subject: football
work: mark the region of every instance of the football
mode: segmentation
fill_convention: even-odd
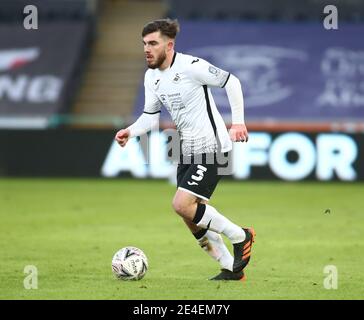
[[[146,256],[143,251],[135,247],[129,246],[121,249],[116,252],[113,257],[111,265],[112,267],[112,271],[116,278],[123,280],[138,280],[142,279],[145,275],[148,269],[148,261]]]

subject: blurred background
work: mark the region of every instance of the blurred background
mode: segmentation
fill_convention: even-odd
[[[177,51],[199,56],[239,77],[242,83],[245,101],[245,116],[250,135],[250,143],[234,147],[234,179],[324,180],[355,181],[364,179],[363,157],[364,133],[364,2],[359,0],[336,1],[310,0],[301,1],[241,0],[210,1],[173,0],[32,0],[38,14],[37,29],[27,29],[24,24],[29,14],[23,11],[30,2],[21,0],[1,0],[0,13],[0,176],[65,176],[108,177],[167,178],[174,174],[174,166],[167,160],[166,134],[152,134],[153,148],[148,156],[139,150],[137,140],[133,140],[124,150],[112,142],[116,131],[132,123],[143,110],[143,79],[146,68],[141,39],[141,30],[148,21],[165,17],[178,18],[181,25],[181,31],[177,39]],[[213,89],[215,100],[228,126],[231,120],[227,98],[224,89]],[[323,13],[327,4],[336,6],[338,13],[338,29],[325,29],[324,21],[332,12]],[[163,111],[161,129],[174,127],[169,116]]]
[[[223,0],[0,0],[0,299],[239,299],[363,299],[363,256],[364,102],[364,0]],[[219,266],[203,253],[179,217],[172,212],[171,203],[174,193],[175,164],[168,159],[168,129],[173,128],[169,115],[162,111],[161,132],[150,133],[147,148],[141,148],[138,139],[131,139],[124,149],[114,142],[115,133],[133,122],[144,109],[143,79],[146,68],[140,31],[147,22],[164,17],[178,18],[181,28],[176,45],[176,51],[204,58],[213,64],[234,74],[241,80],[245,102],[245,118],[249,133],[249,142],[233,144],[233,174],[219,184],[210,203],[240,226],[254,226],[257,234],[253,257],[247,272],[247,283],[217,285],[205,280],[217,273]],[[112,276],[110,264],[113,255],[119,248],[132,245],[142,249],[148,257],[150,268],[143,282],[118,283]],[[214,98],[228,127],[231,121],[230,110],[224,89],[213,89]],[[39,271],[39,290],[26,290],[29,265]],[[336,22],[334,9],[324,12],[326,5],[336,5],[338,18]]]

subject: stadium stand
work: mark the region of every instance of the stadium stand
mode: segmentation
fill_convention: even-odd
[[[130,123],[142,106],[140,86],[145,68],[140,42],[140,29],[146,22],[156,18],[168,16],[179,18],[184,26],[197,27],[192,23],[211,22],[212,31],[216,22],[222,23],[234,21],[239,24],[251,21],[267,21],[272,22],[322,20],[322,8],[326,3],[322,0],[310,0],[295,2],[285,0],[267,1],[227,0],[223,2],[215,0],[206,1],[176,0],[161,1],[153,0],[34,0],[32,3],[39,8],[39,19],[43,26],[57,23],[69,27],[73,24],[82,24],[85,29],[78,40],[68,46],[74,46],[73,56],[67,56],[70,71],[63,76],[66,80],[60,99],[55,105],[51,123],[56,126],[60,124],[79,124],[91,127],[120,127],[122,123]],[[22,9],[28,2],[24,0],[4,0],[0,9],[1,25],[15,25],[24,19]],[[340,11],[340,21],[362,21],[364,16],[364,7],[359,0],[342,1],[332,0],[332,4],[337,5]],[[15,108],[8,100],[9,92],[0,88],[0,113],[7,116],[12,114]],[[188,37],[194,37],[194,32],[182,34],[179,42],[181,51],[190,49]],[[17,46],[7,40],[2,42],[0,48],[4,49]],[[14,104],[20,108],[15,114],[24,115],[23,105]],[[34,63],[34,70],[28,72],[36,72],[43,67]],[[32,117],[45,108],[39,105]],[[12,74],[20,74],[22,70],[12,70]],[[48,35],[41,35],[42,42]],[[212,62],[218,63],[218,59],[212,58]],[[52,59],[48,58],[48,64],[52,64]],[[196,35],[199,31],[200,24],[196,29]],[[56,53],[49,56],[55,57]],[[3,71],[0,76],[5,76]],[[249,87],[247,91],[249,97]],[[27,112],[31,109],[27,107]]]
[[[92,55],[90,59],[81,91],[78,96],[74,109],[74,116],[88,118],[88,125],[95,125],[96,118],[101,121],[101,126],[110,126],[110,119],[118,122],[119,117],[127,118],[131,114],[139,84],[142,78],[145,67],[141,42],[141,28],[146,22],[164,15],[166,10],[164,4],[159,1],[131,1],[123,0],[119,1],[105,0],[100,5],[98,34],[92,50]],[[100,126],[99,120],[96,126]],[[101,120],[105,118],[106,123]]]
[[[168,0],[168,16],[177,17],[182,24],[183,32],[178,36],[177,49],[206,59],[212,63],[239,76],[243,84],[249,128],[260,130],[296,130],[313,131],[350,130],[364,131],[363,92],[361,86],[363,75],[361,71],[362,57],[361,35],[363,30],[364,12],[363,2],[358,0],[334,1],[329,3],[337,6],[340,26],[346,23],[345,28],[340,27],[338,32],[325,30],[322,22],[326,16],[323,11],[328,2],[317,0],[309,0],[297,2],[284,0],[272,1],[261,0],[253,1],[242,0],[238,1],[229,0],[223,1],[212,0],[192,1]],[[216,90],[215,96],[219,109],[225,116],[225,121],[230,122],[230,109],[224,92]],[[135,105],[134,116],[141,113],[144,96],[141,88]],[[162,119],[168,119],[168,115],[162,111]]]
[[[24,10],[29,3],[22,0],[7,0],[2,2],[0,10],[1,23],[0,40],[0,127],[46,127],[49,119],[57,114],[69,112],[79,85],[84,66],[95,31],[97,3],[95,0],[60,0],[56,1],[44,0],[36,0],[31,2],[38,21],[36,29],[29,29],[24,26],[27,14]]]
[[[60,20],[65,21],[94,19],[98,4],[98,0],[56,0],[58,1],[50,0],[34,0],[30,1],[22,0],[2,0],[0,8],[0,20],[2,23],[7,22],[17,23],[24,18],[23,9],[25,6],[30,5],[37,7],[39,15],[39,21],[53,21]]]
[[[261,20],[284,21],[305,21],[309,20],[314,21],[321,20],[323,16],[322,8],[329,4],[337,6],[340,13],[340,19],[344,21],[364,21],[364,9],[361,0],[333,0],[329,2],[324,0],[307,0],[301,1],[279,0],[257,0],[253,1],[247,0],[226,0],[222,1],[216,0],[203,0],[199,1],[191,0],[168,0],[169,8],[168,15],[183,19],[192,20],[206,19],[211,20],[252,20],[257,21]]]

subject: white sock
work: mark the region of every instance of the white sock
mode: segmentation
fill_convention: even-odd
[[[208,229],[204,236],[197,240],[202,249],[204,249],[214,260],[218,261],[222,269],[226,269],[232,271],[234,259],[227,248],[220,234],[209,230]]]
[[[245,240],[245,233],[243,229],[232,222],[221,214],[213,207],[209,205],[205,204],[198,204],[196,215],[193,221],[197,226],[214,231],[218,233],[223,233],[231,242],[233,244],[241,242]]]

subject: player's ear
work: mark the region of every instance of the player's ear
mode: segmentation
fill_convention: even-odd
[[[174,41],[173,40],[169,40],[167,44],[167,50],[169,51],[173,50],[174,46]]]

